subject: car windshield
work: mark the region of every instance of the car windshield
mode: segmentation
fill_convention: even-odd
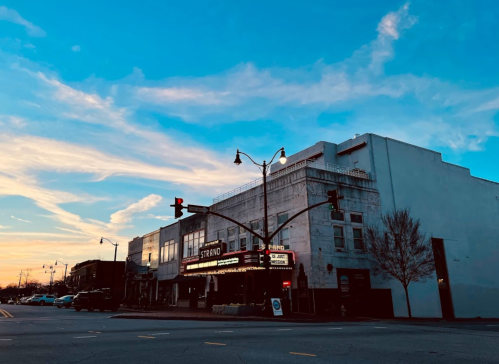
[[[43,295],[41,294],[37,294],[32,297],[43,297]]]

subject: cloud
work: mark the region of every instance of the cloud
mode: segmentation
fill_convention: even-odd
[[[158,195],[151,194],[137,202],[132,204],[126,208],[115,213],[111,215],[110,224],[123,225],[131,221],[133,216],[138,213],[147,211],[156,206],[162,199],[162,197]]]
[[[6,226],[0,225],[0,229],[5,229],[12,228],[10,226]]]
[[[31,221],[26,220],[19,218],[16,217],[11,215],[11,219],[12,218],[16,220],[28,223],[31,223]]]
[[[480,105],[475,109],[473,111],[475,112],[479,112],[493,110],[499,110],[499,97],[498,97],[494,99],[486,102]]]
[[[174,218],[173,216],[165,216],[149,214],[148,213],[147,217],[150,218],[156,219],[164,221],[168,221]]]
[[[45,37],[46,33],[44,30],[25,19],[16,11],[8,8],[4,6],[0,6],[0,20],[3,20],[24,26],[26,31],[29,36],[36,37]]]
[[[80,52],[81,48],[79,45],[75,45],[71,47],[71,50],[74,52]]]

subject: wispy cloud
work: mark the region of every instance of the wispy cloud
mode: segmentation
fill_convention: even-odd
[[[0,20],[3,20],[17,24],[25,27],[27,34],[33,37],[42,37],[46,36],[46,32],[42,28],[23,18],[16,10],[8,8],[4,6],[0,6]]]
[[[11,215],[11,218],[19,221],[27,223],[31,223],[31,221],[25,220],[20,218],[14,217],[16,216]]]
[[[132,220],[133,215],[138,213],[147,211],[156,206],[162,199],[162,197],[158,195],[151,194],[137,202],[130,205],[126,208],[115,213],[111,215],[110,222],[119,226],[124,225]]]
[[[6,229],[10,228],[10,226],[6,226],[0,225],[0,229]]]
[[[71,47],[71,50],[74,52],[79,52],[81,51],[81,47],[79,45],[75,45]]]
[[[174,218],[173,216],[164,216],[160,215],[148,214],[147,217],[150,218],[156,219],[164,221],[168,221]]]

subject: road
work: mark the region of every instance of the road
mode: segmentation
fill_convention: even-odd
[[[0,363],[48,363],[52,364],[63,363],[194,363],[205,364],[244,363],[249,364],[282,363],[388,364],[393,363],[499,363],[499,323],[404,324],[388,322],[371,322],[308,324],[265,322],[168,321],[110,319],[115,313],[105,312],[76,312],[72,309],[58,309],[54,307],[41,307],[0,305],[0,309],[7,311],[10,315],[0,313]]]

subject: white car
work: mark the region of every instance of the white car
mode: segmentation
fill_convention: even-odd
[[[70,308],[73,301],[73,299],[74,295],[68,295],[58,298],[56,298],[53,304],[53,305],[59,307],[57,308],[67,307],[65,308]]]
[[[30,302],[31,305],[38,305],[43,306],[47,304],[53,304],[56,298],[56,297],[52,295],[40,294],[35,294],[32,298]]]

